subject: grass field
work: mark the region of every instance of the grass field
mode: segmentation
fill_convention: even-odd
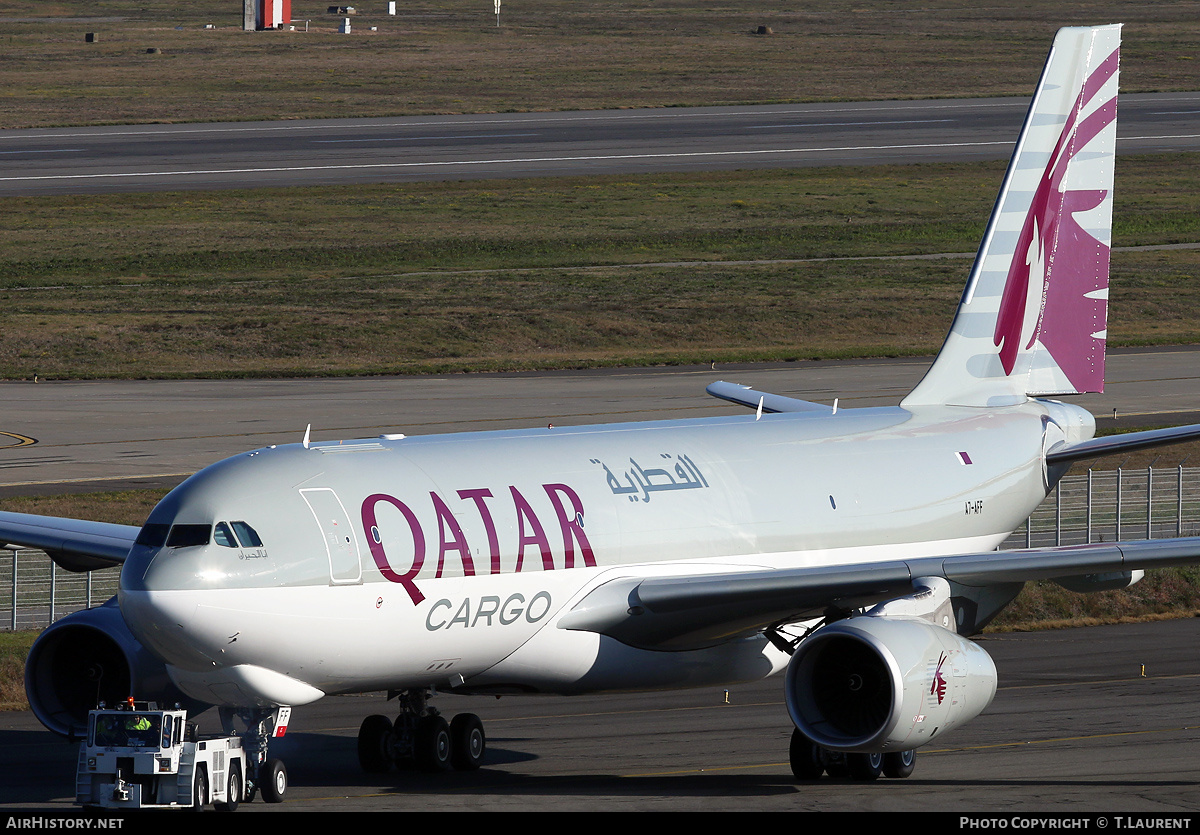
[[[25,659],[32,644],[38,633],[25,631],[21,632],[0,632],[0,710],[24,710],[28,708],[23,685],[23,669]]]
[[[923,259],[908,256],[975,251],[1002,175],[1001,163],[981,163],[389,185],[216,192],[31,197],[0,199],[0,303],[5,311],[0,378],[152,377],[371,374],[932,354],[945,333],[970,265],[968,257]],[[1108,342],[1113,345],[1190,343],[1200,339],[1200,250],[1116,252]],[[1123,158],[1118,166],[1114,242],[1119,247],[1200,242],[1200,160],[1195,155]]]
[[[0,303],[5,311],[0,378],[364,374],[918,354],[936,350],[969,266],[968,259],[902,260],[896,256],[974,251],[1001,176],[1000,164],[295,189],[0,200]],[[0,125],[277,118],[1029,93],[1054,30],[1062,24],[1125,21],[1122,86],[1126,90],[1200,89],[1200,3],[1140,5],[1116,2],[1060,4],[1051,12],[1007,0],[985,7],[954,1],[932,8],[830,1],[791,7],[653,0],[582,4],[560,0],[506,3],[498,28],[489,4],[451,0],[401,2],[397,17],[383,15],[384,3],[359,7],[352,35],[337,35],[323,2],[296,0],[292,14],[309,32],[242,32],[239,6],[205,0],[183,6],[155,0],[48,3],[37,7],[0,0],[4,50],[0,68]],[[1118,345],[1196,342],[1196,252],[1117,253],[1110,342]],[[1194,157],[1122,160],[1117,175],[1116,246],[1200,242]]]
[[[486,0],[400,0],[398,16],[388,17],[385,0],[358,4],[350,35],[339,35],[325,0],[293,0],[293,17],[303,32],[243,32],[240,2],[205,0],[182,4],[160,0],[52,0],[38,5],[0,0],[3,58],[0,62],[0,126],[294,118],[724,104],[728,103],[957,96],[1029,95],[1054,32],[1061,25],[1125,22],[1122,85],[1126,91],[1200,89],[1200,5],[1194,2],[1139,4],[1104,0],[1043,5],[1001,0],[982,5],[956,0],[930,5],[830,0],[798,4],[684,0],[511,0],[503,4],[499,28]],[[756,35],[759,26],[770,27],[772,35]]]

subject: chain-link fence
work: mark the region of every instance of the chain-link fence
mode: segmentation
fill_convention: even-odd
[[[23,549],[0,549],[0,630],[27,630],[42,629],[64,615],[101,604],[116,594],[119,580],[119,567],[79,574],[59,569],[42,551]]]
[[[1200,468],[1178,468],[1094,470],[1064,477],[1056,488],[1031,516],[1001,547],[1006,549],[1187,536],[1200,534]]]
[[[1200,535],[1200,468],[1179,468],[1096,470],[1066,476],[1026,523],[1003,542],[1002,549],[1080,544],[1094,542]],[[41,629],[64,615],[100,604],[117,593],[119,567],[78,574],[59,569],[41,551],[0,549],[0,631]]]

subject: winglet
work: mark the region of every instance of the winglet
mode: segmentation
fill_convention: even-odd
[[[1120,25],[1064,28],[1058,32],[1033,99],[970,277],[946,342],[927,375],[905,400],[904,404],[1004,405],[1024,401],[1026,397],[1103,391],[1120,32]]]

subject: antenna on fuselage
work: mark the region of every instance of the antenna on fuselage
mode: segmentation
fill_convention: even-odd
[[[310,440],[311,424],[308,424],[304,435],[303,442],[303,446],[306,450],[310,448]]]

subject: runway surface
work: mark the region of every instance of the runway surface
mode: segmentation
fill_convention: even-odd
[[[0,195],[230,188],[674,171],[1008,159],[1020,128],[1029,99],[1006,98],[660,109],[221,124],[152,125],[0,131]],[[1200,93],[1123,94],[1118,127],[1120,154],[1200,150]]]
[[[474,712],[483,718],[489,741],[485,766],[476,773],[363,775],[356,764],[355,741],[358,726],[367,714],[395,712],[381,696],[335,697],[295,710],[288,735],[271,750],[284,758],[292,785],[282,805],[244,804],[236,815],[304,811],[879,811],[1169,815],[1200,810],[1200,653],[1200,619],[985,637],[980,642],[996,660],[1001,682],[995,701],[978,719],[919,750],[913,777],[867,784],[829,780],[797,785],[786,762],[790,725],[783,702],[783,677],[745,686],[672,693],[595,697],[437,697],[443,713]],[[28,713],[0,713],[0,810],[71,811],[75,748],[48,735]],[[202,723],[216,727],[207,713]]]
[[[987,637],[983,643],[1000,670],[1001,690],[985,715],[922,750],[914,777],[897,782],[795,784],[787,764],[788,723],[780,678],[749,685],[670,693],[598,697],[441,697],[444,713],[473,712],[484,718],[490,742],[487,766],[478,773],[432,776],[407,772],[367,777],[356,766],[355,740],[359,723],[369,713],[395,713],[380,695],[329,698],[296,710],[288,737],[273,750],[288,763],[293,788],[285,805],[248,804],[238,813],[365,810],[512,811],[770,810],[1169,813],[1200,808],[1200,652],[1200,618],[1170,622]],[[315,439],[370,436],[383,431],[427,432],[716,414],[740,410],[703,394],[704,384],[724,378],[843,407],[895,403],[923,373],[927,359],[750,366],[412,378],[263,381],[3,383],[3,437],[13,445],[0,450],[3,493],[165,483],[227,454],[257,446],[298,441],[311,420]],[[1193,349],[1119,351],[1110,356],[1108,393],[1081,398],[1098,414],[1118,408],[1118,421],[1163,423],[1182,418],[1200,402],[1200,365]],[[70,811],[75,750],[48,734],[29,713],[0,713],[0,808]]]
[[[796,785],[786,764],[789,727],[779,678],[752,685],[665,694],[575,698],[439,698],[443,712],[478,712],[486,722],[490,753],[483,770],[473,774],[364,776],[355,763],[354,738],[365,714],[395,711],[379,696],[333,697],[295,711],[289,736],[274,749],[289,765],[292,789],[285,805],[248,804],[238,813],[369,810],[452,811],[906,811],[1192,813],[1200,806],[1199,619],[985,638],[999,669],[1002,689],[982,717],[922,750],[912,779]],[[1027,101],[1008,99],[412,119],[6,132],[0,135],[0,194],[234,187],[789,165],[861,164],[1008,157]],[[721,378],[843,407],[895,404],[922,375],[928,359],[503,375],[255,381],[160,381],[0,384],[0,495],[169,484],[222,457],[264,445],[298,442],[311,422],[314,440],[674,417],[745,412],[703,394],[705,384]],[[1109,352],[1108,392],[1076,399],[1099,416],[1134,426],[1200,420],[1200,373],[1194,348]],[[71,811],[75,748],[55,741],[28,713],[0,713],[0,808]],[[1121,153],[1196,149],[1200,94],[1122,97]],[[264,151],[253,150],[265,136],[277,141]]]
[[[413,435],[488,429],[574,425],[622,421],[753,413],[704,394],[706,384],[720,379],[743,383],[763,390],[846,408],[897,404],[929,367],[929,358],[787,363],[735,366],[436,376],[279,380],[34,382],[0,382],[0,495],[47,494],[76,490],[171,485],[220,458],[268,445],[300,442],[311,423],[313,441],[345,440],[398,432]],[[1110,422],[1115,408],[1118,426],[1200,423],[1200,350],[1195,348],[1113,350],[1108,357],[1106,393],[1072,399]]]

